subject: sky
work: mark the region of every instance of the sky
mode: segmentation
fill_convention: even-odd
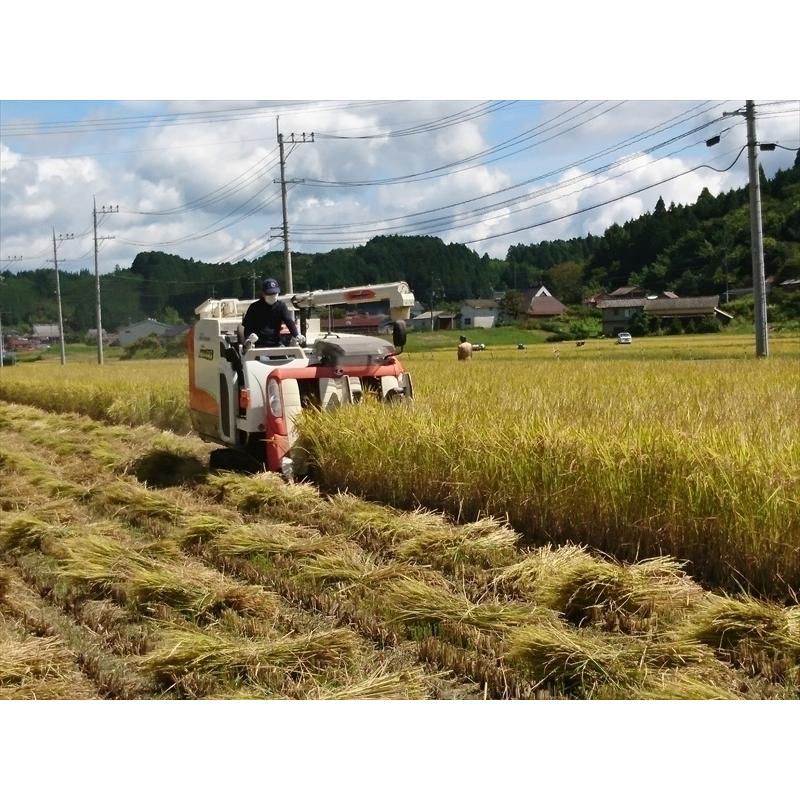
[[[40,101],[3,101],[0,105],[0,256],[13,269],[35,269],[52,257],[52,234],[76,237],[59,243],[59,260],[66,271],[93,267],[92,204],[97,201],[101,239],[100,272],[128,266],[138,252],[153,249],[211,262],[232,262],[282,248],[277,123],[285,138],[285,168],[288,187],[289,238],[293,251],[316,252],[361,244],[377,234],[430,234],[503,259],[510,245],[594,234],[653,209],[659,195],[668,203],[692,203],[705,186],[714,194],[747,183],[745,118],[723,115],[743,108],[740,100],[489,100],[474,100]],[[800,100],[757,100],[758,138],[790,148],[800,147]],[[794,151],[780,149],[759,154],[767,175],[793,164]],[[721,132],[721,143],[710,149],[704,141]]]

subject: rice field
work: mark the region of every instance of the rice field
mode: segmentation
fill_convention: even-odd
[[[709,586],[734,591],[744,588],[768,598],[793,599],[800,584],[800,343],[791,337],[773,337],[771,360],[758,363],[752,356],[752,340],[743,336],[654,337],[623,348],[606,341],[589,341],[582,349],[568,343],[480,351],[470,363],[458,363],[450,350],[405,355],[414,377],[417,399],[413,406],[399,409],[366,404],[323,416],[308,415],[302,422],[303,443],[315,468],[315,479],[327,491],[342,489],[405,509],[420,507],[442,510],[461,522],[489,516],[505,519],[529,544],[580,543],[624,559],[671,556],[685,562],[691,574]],[[0,372],[0,399],[58,411],[72,411],[123,425],[149,424],[179,433],[188,433],[187,368],[183,361],[153,361],[105,365],[34,363]]]
[[[194,438],[142,426],[114,425],[78,414],[49,412],[26,405],[0,403],[0,654],[0,697],[292,699],[800,698],[800,614],[797,607],[703,588],[674,557],[619,561],[578,545],[525,547],[518,532],[500,520],[487,518],[461,523],[431,511],[394,509],[344,492],[324,494],[309,484],[287,484],[272,474],[245,475],[208,472],[208,447]]]

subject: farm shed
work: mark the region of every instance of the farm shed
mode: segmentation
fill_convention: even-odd
[[[58,324],[34,324],[33,329],[32,338],[43,340],[58,339],[60,335]]]
[[[420,314],[410,320],[412,328],[417,331],[444,330],[452,330],[453,326],[455,315],[449,312],[443,311],[428,311]],[[431,322],[431,316],[433,316],[433,326]]]
[[[734,317],[719,309],[719,295],[693,297],[623,298],[613,298],[599,301],[596,306],[603,311],[603,335],[612,336],[628,329],[631,319],[639,310],[649,317],[656,317],[662,320],[680,319],[682,322],[690,320],[701,320],[715,317],[726,323]]]

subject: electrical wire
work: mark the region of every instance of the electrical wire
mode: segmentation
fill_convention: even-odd
[[[337,232],[361,225],[378,225],[389,222],[404,220],[446,210],[508,192],[553,176],[619,150],[684,123],[703,113],[708,113],[723,104],[719,103],[711,108],[693,115],[679,122],[672,122],[678,117],[683,116],[697,107],[688,110],[642,132],[581,159],[559,166],[544,173],[506,187],[461,201],[430,209],[405,215],[366,222],[310,226],[300,224],[292,227],[297,233],[313,231],[323,232],[327,230]],[[721,118],[716,118],[704,124],[652,146],[642,152],[629,157],[639,157],[671,144],[719,122]],[[487,209],[522,199],[530,195],[524,194],[481,208]],[[594,169],[593,172],[610,168],[612,164]]]
[[[710,169],[719,173],[729,171],[738,161],[747,146],[743,145],[733,162],[725,168],[719,169],[707,164],[699,165],[667,178],[636,189],[611,199],[594,204],[563,215],[551,218],[547,220],[500,233],[464,241],[460,244],[472,244],[506,236],[539,227],[569,218],[602,207],[677,179],[700,169]]]
[[[285,112],[293,115],[312,113],[324,113],[336,110],[372,107],[408,101],[360,101],[329,106],[320,106],[316,104],[313,108],[293,107],[289,105],[248,107],[249,113],[242,109],[232,114],[226,110],[206,112],[177,112],[165,115],[147,115],[134,118],[110,118],[95,120],[79,120],[66,122],[8,123],[0,126],[0,138],[48,135],[55,135],[67,133],[86,133],[113,132],[143,128],[152,126],[163,127],[174,125],[196,125],[272,117]],[[184,119],[189,114],[203,115],[207,118]]]

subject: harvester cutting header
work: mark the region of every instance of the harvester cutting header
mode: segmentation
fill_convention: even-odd
[[[261,300],[208,299],[194,310],[199,319],[189,334],[190,413],[194,430],[206,441],[216,442],[290,478],[297,472],[296,458],[292,450],[296,440],[295,419],[307,407],[329,409],[358,401],[368,392],[385,401],[413,398],[412,378],[396,358],[406,342],[405,325],[415,298],[405,282],[312,291],[281,298],[276,280],[264,280]],[[333,305],[388,301],[394,347],[380,337],[322,331],[314,310]],[[218,464],[225,457],[217,455]]]

